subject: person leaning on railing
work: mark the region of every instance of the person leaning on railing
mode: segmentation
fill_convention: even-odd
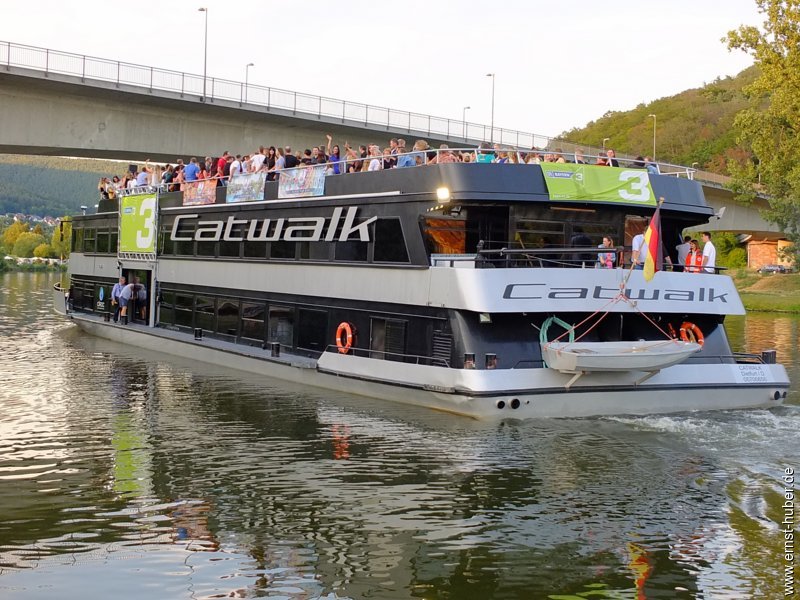
[[[437,164],[454,163],[459,162],[458,158],[451,152],[447,144],[441,144],[439,148],[439,153],[428,161],[428,165]]]

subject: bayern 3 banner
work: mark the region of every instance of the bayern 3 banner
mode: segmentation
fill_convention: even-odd
[[[649,181],[649,176],[646,170],[566,163],[542,163],[541,168],[551,200],[576,201],[594,201],[651,206],[656,206],[656,199]]]
[[[257,172],[259,173],[239,174],[231,177],[226,188],[226,203],[250,201],[259,201],[264,200],[264,191],[267,172]]]
[[[312,166],[302,167],[281,171],[279,178],[279,183],[278,198],[287,198],[320,196],[324,195],[325,171],[327,167],[324,165]]]
[[[185,206],[194,205],[201,205],[214,204],[216,200],[216,191],[218,183],[218,179],[210,179],[208,180],[202,180],[184,183],[182,188],[183,196],[183,200],[182,204]]]
[[[157,202],[157,195],[153,193],[124,196],[120,198],[119,237],[119,253],[155,253]]]

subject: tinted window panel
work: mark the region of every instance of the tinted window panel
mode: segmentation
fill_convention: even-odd
[[[320,352],[324,351],[326,344],[326,337],[328,317],[327,312],[300,309],[299,314],[299,330],[298,347],[303,349],[312,350]]]
[[[264,339],[265,329],[265,320],[266,312],[265,305],[256,303],[244,302],[242,305],[242,328],[241,337],[246,340],[250,340],[261,343]]]
[[[217,323],[216,332],[229,336],[237,336],[239,323],[239,304],[238,300],[222,299],[217,300]]]
[[[374,262],[389,262],[408,263],[409,259],[401,224],[399,219],[379,219],[376,224],[375,229],[374,258]]]
[[[269,310],[269,330],[268,341],[276,341],[285,346],[292,347],[293,343],[294,315],[294,309],[282,307],[271,306]]]

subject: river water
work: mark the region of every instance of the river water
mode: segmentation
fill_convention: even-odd
[[[783,470],[800,468],[799,318],[795,316],[757,315],[729,320],[729,334],[737,351],[775,347],[795,383],[786,406],[774,409],[643,417],[483,423],[421,409],[297,386],[150,353],[86,336],[50,312],[50,291],[55,274],[0,274],[0,599],[114,598],[118,600],[203,598],[374,599],[784,598]]]

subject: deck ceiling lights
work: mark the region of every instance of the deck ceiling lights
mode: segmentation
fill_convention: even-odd
[[[439,187],[436,191],[437,199],[441,202],[447,202],[450,200],[451,196],[449,188],[445,187]]]

